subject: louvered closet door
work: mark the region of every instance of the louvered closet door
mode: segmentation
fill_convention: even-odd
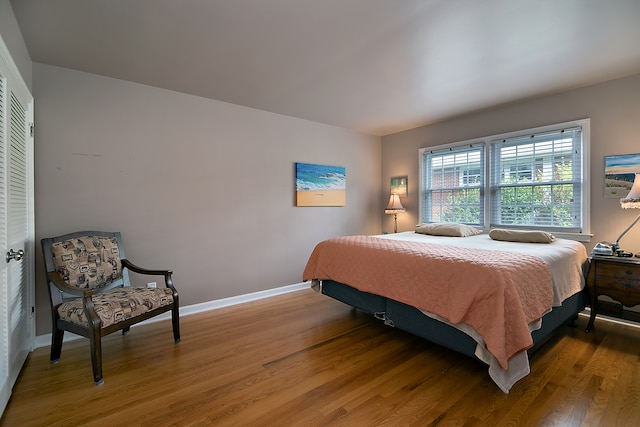
[[[33,99],[21,78],[16,76],[15,67],[8,57],[4,46],[0,46],[0,250],[0,413],[4,411],[14,384],[34,341],[33,295],[34,271],[33,181],[33,141],[31,130]]]

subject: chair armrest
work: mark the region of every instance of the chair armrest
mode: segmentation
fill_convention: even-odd
[[[123,266],[135,272],[140,274],[155,275],[169,275],[173,274],[171,270],[156,270],[148,269],[135,265],[127,259],[122,259],[121,261]]]
[[[136,273],[150,275],[164,276],[166,286],[176,292],[172,280],[172,270],[154,270],[143,268],[133,264],[127,259],[122,259],[121,262],[124,267]]]
[[[93,295],[93,291],[89,289],[80,289],[69,285],[65,282],[57,271],[49,271],[48,276],[50,281],[56,288],[65,293],[79,297],[90,297]]]
[[[99,317],[95,310],[92,297],[93,293],[93,289],[80,289],[69,285],[65,282],[57,271],[51,271],[47,274],[51,284],[52,284],[60,291],[73,296],[82,298],[83,302],[83,307],[86,315],[89,320],[94,331],[99,331],[101,322]],[[57,305],[61,303],[63,299],[60,299]],[[51,303],[54,303],[53,298]]]

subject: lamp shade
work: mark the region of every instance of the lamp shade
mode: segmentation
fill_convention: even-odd
[[[400,212],[404,212],[405,210],[400,201],[400,198],[398,194],[391,194],[390,197],[389,202],[385,210],[385,214],[394,214]]]
[[[626,197],[621,199],[620,200],[621,207],[627,209],[640,209],[640,173],[636,173],[635,176],[634,182],[630,191]]]

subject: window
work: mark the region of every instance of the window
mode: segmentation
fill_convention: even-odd
[[[423,206],[428,218],[422,222],[455,222],[480,225],[483,221],[483,201],[484,193],[483,189],[484,177],[484,144],[479,144],[475,146],[472,144],[438,151],[430,151],[425,154],[424,163],[426,167],[424,190]]]
[[[588,153],[589,119],[483,138],[476,141],[456,143],[420,150],[421,168],[422,173],[420,214],[421,222],[457,222],[481,226],[485,228],[496,227],[537,229],[570,234],[589,234],[588,203],[588,171],[586,157]]]
[[[493,141],[491,145],[493,172],[491,178],[491,226],[531,226],[539,228],[576,232],[581,232],[581,191],[582,187],[581,148],[582,143],[581,128],[572,128]]]

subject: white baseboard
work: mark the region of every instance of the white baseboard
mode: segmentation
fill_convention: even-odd
[[[597,314],[595,322],[602,321],[620,324],[631,327],[636,328],[640,328],[640,324],[636,322],[629,320],[617,318],[601,314]],[[590,317],[591,312],[590,308],[585,308],[585,310],[579,314],[581,316]]]
[[[206,302],[179,308],[181,317],[244,303],[310,288],[312,282],[305,282],[294,284],[267,290]],[[34,349],[50,346],[52,335],[50,334],[40,335],[35,338]],[[141,325],[172,318],[169,311],[153,318],[140,323]],[[66,331],[63,342],[66,342],[81,338],[80,336]]]

